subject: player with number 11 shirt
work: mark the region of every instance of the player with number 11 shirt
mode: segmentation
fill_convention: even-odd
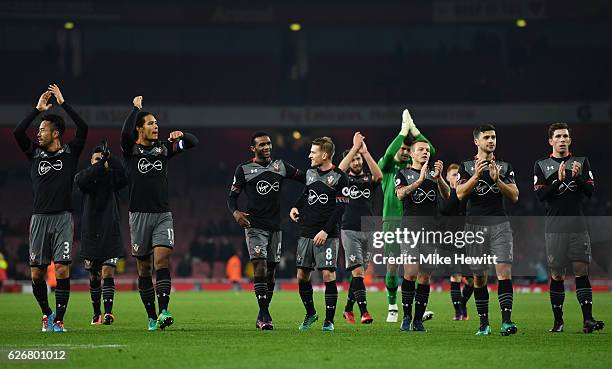
[[[169,261],[174,245],[174,235],[173,220],[168,203],[168,160],[188,149],[194,147],[198,142],[197,138],[191,134],[178,131],[172,131],[166,141],[159,140],[158,125],[155,116],[151,113],[142,111],[142,96],[138,96],[133,99],[133,108],[125,122],[121,134],[121,147],[126,161],[129,193],[129,221],[132,250],[132,255],[137,258],[138,284],[139,292],[148,316],[148,330],[164,329],[175,321],[168,311],[171,287],[171,279],[169,267]],[[156,275],[155,289],[152,282],[152,262],[154,264]],[[159,304],[159,317],[155,310],[155,293]]]

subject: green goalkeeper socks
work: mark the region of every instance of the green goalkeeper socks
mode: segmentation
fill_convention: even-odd
[[[390,305],[395,305],[397,300],[397,290],[399,282],[397,277],[396,275],[391,273],[387,273],[385,277],[385,283],[387,291],[387,297],[389,306]]]

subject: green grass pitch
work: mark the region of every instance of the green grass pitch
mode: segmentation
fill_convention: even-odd
[[[90,326],[91,310],[88,293],[72,293],[65,322],[68,333],[40,333],[40,313],[33,296],[26,294],[0,294],[0,349],[5,350],[35,348],[68,349],[68,359],[60,364],[33,362],[19,364],[0,359],[0,367],[47,367],[78,368],[89,367],[122,369],[147,367],[160,369],[175,368],[347,368],[388,367],[433,368],[482,368],[501,367],[528,368],[611,368],[612,326],[590,335],[581,334],[581,313],[573,293],[567,293],[565,302],[565,334],[551,334],[547,332],[552,322],[548,294],[515,294],[513,318],[520,329],[515,336],[503,337],[498,334],[500,316],[496,294],[491,294],[491,319],[494,335],[487,337],[474,337],[478,323],[472,298],[469,305],[471,321],[452,322],[452,308],[448,293],[432,293],[429,308],[435,312],[435,319],[426,323],[427,333],[401,333],[398,324],[386,324],[386,298],[383,292],[368,294],[369,307],[375,318],[373,325],[346,325],[341,316],[346,294],[341,292],[336,317],[336,332],[326,333],[321,331],[321,319],[309,333],[296,330],[305,313],[297,292],[276,292],[271,309],[276,329],[264,332],[255,330],[256,302],[251,292],[193,292],[173,293],[170,308],[176,323],[165,331],[147,332],[146,315],[137,293],[123,292],[117,294],[115,300],[116,323],[111,326]],[[594,315],[612,325],[612,293],[595,293],[594,298]],[[324,316],[323,293],[315,293],[318,313]]]

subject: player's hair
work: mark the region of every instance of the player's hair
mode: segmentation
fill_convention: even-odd
[[[349,154],[350,150],[351,149],[348,149],[344,150],[342,154],[343,158],[347,156]],[[363,158],[363,155],[359,152],[355,153],[358,154],[362,156]]]
[[[459,170],[460,167],[459,164],[455,163],[452,163],[447,167],[446,172],[447,173],[452,170]]]
[[[154,115],[150,112],[144,111],[142,111],[137,114],[136,119],[136,124],[133,133],[134,140],[138,138],[138,132],[136,128],[139,127],[143,127],[145,121],[145,117],[148,115]]]
[[[138,113],[136,119],[136,127],[143,127],[145,120],[144,118],[148,115],[154,115],[151,113],[146,111],[142,111]]]
[[[411,146],[412,139],[411,139],[409,135],[407,135],[403,140],[403,144],[407,146]]]
[[[474,139],[477,139],[481,133],[488,131],[496,131],[496,128],[491,124],[484,124],[477,127],[473,130],[473,135]]]
[[[259,137],[266,137],[264,136],[270,137],[270,136],[267,132],[263,131],[255,131],[251,136],[251,146],[255,146],[255,139]]]
[[[555,130],[563,129],[567,129],[571,136],[571,130],[568,125],[567,123],[557,122],[559,123],[554,123],[549,126],[548,130],[548,134],[549,138],[552,138]]]
[[[65,123],[64,119],[60,116],[55,114],[47,114],[42,116],[42,120],[50,122],[53,130],[57,130],[59,134],[60,137],[62,137],[64,133],[65,129]]]
[[[429,142],[425,139],[421,138],[419,139],[415,139],[411,141],[409,145],[411,146],[409,147],[411,147],[415,144],[420,142],[429,144]]]
[[[317,146],[319,146],[321,150],[322,151],[328,154],[330,161],[333,157],[335,152],[335,146],[331,138],[326,136],[322,137],[316,138],[312,141],[312,145]]]

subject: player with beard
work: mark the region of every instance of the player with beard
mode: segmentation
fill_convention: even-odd
[[[159,140],[158,126],[156,118],[152,113],[142,111],[142,96],[136,96],[133,100],[133,108],[123,126],[121,134],[121,147],[126,161],[129,195],[129,220],[132,249],[132,255],[137,258],[138,284],[139,292],[148,316],[148,330],[164,329],[175,321],[168,310],[171,288],[171,279],[169,263],[175,241],[172,215],[168,202],[168,161],[177,155],[197,145],[198,139],[192,134],[175,131],[170,133],[167,140]],[[152,280],[152,265],[156,272],[155,289]],[[159,304],[159,317],[155,310],[155,293]]]
[[[58,86],[53,84],[40,97],[36,106],[14,130],[14,135],[20,148],[30,162],[30,175],[34,197],[32,215],[30,224],[29,247],[31,273],[33,293],[42,311],[42,332],[64,332],[64,318],[70,295],[70,279],[69,266],[71,262],[71,250],[73,242],[73,224],[71,199],[73,184],[79,157],[85,144],[88,130],[87,124],[65,100]],[[77,128],[75,138],[67,144],[62,144],[61,140],[65,129],[65,122],[61,116],[54,114],[43,115],[39,127],[36,141],[31,141],[26,132],[30,125],[40,113],[47,111],[52,107],[49,100],[52,96],[74,122]],[[57,284],[55,292],[56,302],[56,313],[49,307],[45,277],[49,264],[54,261]]]
[[[504,208],[503,199],[507,198],[514,203],[518,202],[519,191],[515,183],[515,174],[511,164],[497,159],[494,154],[496,147],[496,128],[488,123],[473,129],[473,141],[478,151],[473,160],[466,160],[460,165],[457,189],[458,200],[467,200],[465,231],[484,235],[483,243],[474,242],[466,245],[466,254],[470,257],[482,257],[484,253],[498,258],[495,267],[498,283],[498,296],[502,318],[500,333],[505,336],[517,333],[517,326],[511,319],[513,300],[513,293],[511,269],[513,258],[513,239],[512,230]],[[488,316],[489,296],[487,286],[488,264],[470,264],[474,277],[474,297],[480,320],[480,327],[475,335],[482,336],[491,334]]]
[[[273,330],[273,325],[269,310],[275,285],[275,271],[281,257],[282,236],[280,214],[280,204],[282,185],[285,179],[291,179],[305,184],[305,173],[281,159],[272,159],[271,153],[272,147],[270,136],[265,132],[259,131],[252,134],[250,150],[254,153],[254,158],[240,165],[236,168],[232,185],[227,201],[228,207],[237,223],[244,227],[247,247],[254,270],[254,288],[259,308],[256,327],[263,330]],[[247,195],[247,208],[245,212],[239,210],[237,201],[243,190]]]
[[[300,331],[308,330],[318,319],[313,300],[313,290],[310,278],[312,272],[315,268],[321,271],[325,287],[325,299],[326,313],[322,331],[334,331],[334,320],[337,298],[336,272],[339,230],[338,226],[348,200],[349,190],[348,186],[349,182],[346,174],[332,164],[335,146],[329,136],[313,139],[309,156],[311,163],[311,168],[306,173],[306,185],[303,193],[289,213],[291,218],[294,222],[299,222],[300,230],[300,237],[298,241],[296,261],[300,297],[306,309],[306,313],[303,323],[299,326]]]
[[[344,151],[344,158],[337,168],[348,173],[349,185],[349,201],[344,212],[341,225],[341,239],[345,254],[346,269],[351,272],[351,280],[346,304],[343,316],[349,324],[355,324],[353,309],[355,301],[360,309],[362,324],[369,324],[374,321],[367,309],[366,288],[364,282],[364,275],[371,257],[372,245],[372,233],[373,227],[367,217],[373,217],[372,199],[383,175],[380,169],[368,151],[364,138],[360,132],[356,132],[353,139],[353,145],[350,150]],[[370,172],[364,172],[363,167],[364,160],[367,164]]]
[[[444,226],[444,230],[453,232],[462,231],[465,225],[465,220],[466,200],[460,201],[457,197],[456,190],[459,164],[453,163],[448,166],[446,174],[446,179],[450,187],[450,197],[446,200],[442,200],[440,207],[440,213],[446,217],[442,218]],[[455,313],[453,320],[457,321],[462,320],[469,320],[467,309],[467,304],[473,292],[473,277],[467,276],[462,291],[461,284],[463,276],[468,274],[468,271],[462,271],[467,267],[453,263],[450,270],[451,274],[450,278],[451,286],[450,290],[451,300]],[[446,250],[449,256],[454,260],[455,254],[462,252],[458,248]]]
[[[381,183],[383,194],[383,232],[395,232],[401,225],[401,219],[404,214],[402,202],[397,198],[395,190],[395,177],[398,171],[409,166],[411,162],[410,151],[410,144],[412,140],[424,140],[429,142],[416,126],[408,110],[403,110],[401,129],[397,137],[391,142],[382,158],[378,161],[378,165],[384,175]],[[398,265],[388,262],[385,280],[388,304],[388,313],[387,322],[398,322],[397,294],[398,280]],[[401,249],[397,243],[385,243],[384,252],[386,257],[398,257]],[[435,148],[430,144],[430,154],[435,157]],[[433,315],[426,312],[426,320]]]
[[[572,263],[576,284],[576,295],[583,313],[583,332],[588,333],[603,329],[604,322],[595,319],[592,314],[592,290],[589,278],[589,265],[591,261],[591,244],[582,207],[582,202],[585,196],[590,198],[594,190],[594,179],[588,159],[583,156],[575,156],[570,152],[571,132],[566,123],[554,123],[548,129],[549,143],[553,151],[549,157],[538,160],[534,167],[534,189],[540,201],[545,202],[546,207],[545,239],[548,264],[551,271],[550,292],[550,300],[554,316],[554,324],[549,332],[562,332],[564,323],[563,318],[563,305],[565,296],[564,283],[567,263]]]
[[[450,189],[442,176],[443,162],[439,160],[435,161],[432,171],[428,166],[430,158],[429,142],[416,140],[411,144],[410,151],[412,161],[411,166],[398,171],[395,182],[397,198],[403,202],[404,212],[403,224],[411,232],[430,231],[437,231],[438,202],[440,198],[449,199]],[[423,324],[423,316],[429,300],[431,272],[435,269],[435,265],[421,263],[420,257],[437,253],[437,245],[432,243],[416,241],[416,244],[401,243],[402,254],[415,258],[413,263],[404,263],[404,272],[403,281],[401,286],[403,311],[404,315],[401,326],[401,331],[408,331],[425,332],[426,330]],[[413,301],[415,305],[413,316],[412,311]],[[419,283],[415,289],[415,281]]]

